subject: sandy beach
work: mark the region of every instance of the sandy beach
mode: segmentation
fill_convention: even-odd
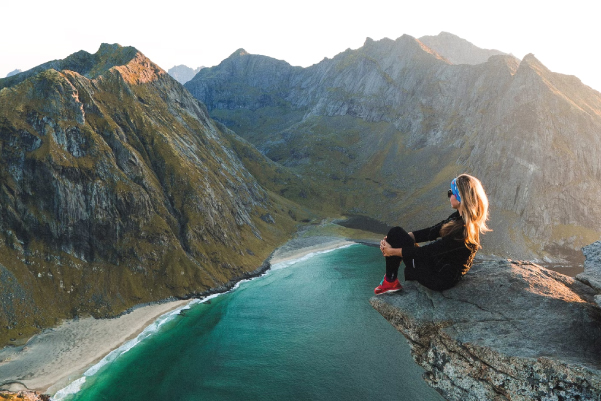
[[[50,394],[54,393],[82,375],[86,370],[112,351],[139,334],[149,325],[162,315],[189,303],[191,301],[175,301],[171,302],[140,307],[125,315],[112,319],[95,319],[91,317],[68,321],[55,328],[49,329],[31,338],[24,347],[6,347],[0,351],[0,383],[4,383],[1,388],[13,391],[28,389]]]
[[[140,307],[125,315],[112,319],[95,319],[91,317],[65,322],[59,326],[45,331],[31,338],[24,347],[6,347],[0,351],[0,388],[13,391],[28,389],[52,395],[80,377],[89,368],[97,363],[112,351],[139,334],[162,315],[184,306],[191,301],[175,301],[171,302]],[[354,243],[336,236],[306,236],[293,239],[275,251],[270,261],[272,265],[282,265],[311,254],[330,250]]]

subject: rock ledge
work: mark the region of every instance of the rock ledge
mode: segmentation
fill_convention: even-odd
[[[414,360],[427,371],[423,378],[448,400],[598,400],[601,395],[601,310],[594,301],[595,290],[582,282],[533,264],[502,260],[477,263],[455,288],[442,292],[434,292],[414,282],[407,282],[402,292],[371,298],[370,303],[409,340]]]

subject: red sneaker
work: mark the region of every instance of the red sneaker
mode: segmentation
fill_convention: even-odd
[[[375,288],[374,293],[377,295],[383,294],[389,292],[394,292],[398,291],[402,289],[402,287],[398,279],[396,279],[392,282],[388,282],[385,276],[379,286]]]

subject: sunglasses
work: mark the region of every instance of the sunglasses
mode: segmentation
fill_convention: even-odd
[[[449,189],[447,193],[449,199],[453,194],[453,193],[451,189]]]

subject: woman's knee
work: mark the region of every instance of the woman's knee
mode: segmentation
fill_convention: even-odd
[[[410,245],[414,243],[413,239],[409,235],[403,228],[397,226],[390,229],[387,235],[387,241],[394,247],[399,247],[406,246]]]

